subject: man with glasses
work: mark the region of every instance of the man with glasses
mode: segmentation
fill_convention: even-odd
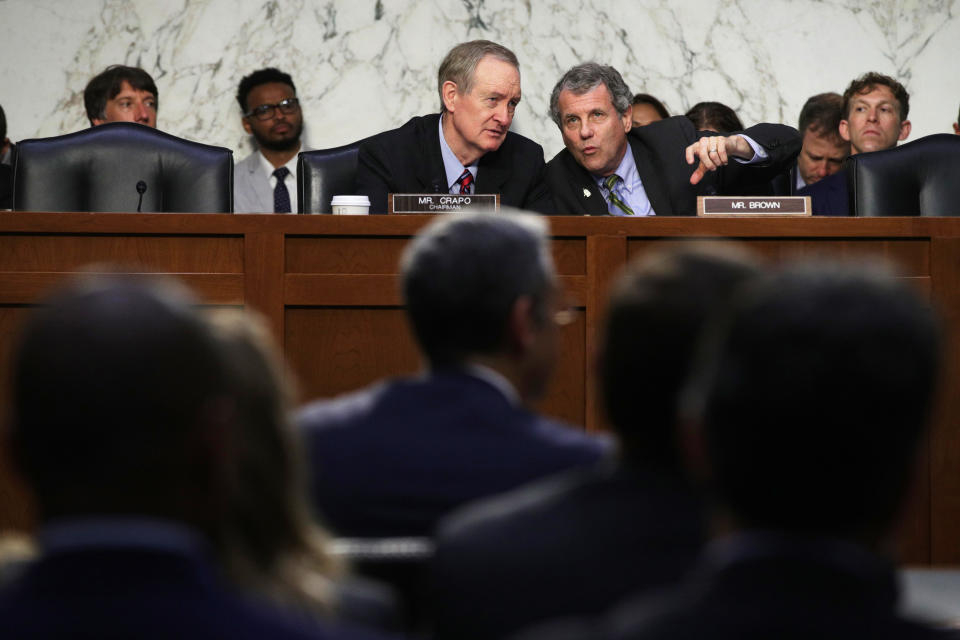
[[[239,213],[297,213],[297,178],[296,174],[297,156],[301,150],[309,150],[300,142],[303,127],[302,114],[291,76],[275,68],[265,68],[254,72],[242,79],[239,85],[237,96],[243,115],[241,120],[244,130],[255,138],[258,149],[236,165],[234,172],[234,212]]]
[[[575,467],[593,464],[609,449],[609,442],[536,413],[531,407],[544,393],[560,350],[561,326],[572,319],[562,304],[551,253],[546,219],[506,208],[500,216],[482,213],[440,217],[407,245],[400,264],[403,299],[409,325],[426,366],[422,375],[386,379],[342,397],[310,404],[298,415],[310,465],[310,483],[316,510],[338,535],[364,537],[432,535],[437,519],[467,501],[500,493],[536,479]]]

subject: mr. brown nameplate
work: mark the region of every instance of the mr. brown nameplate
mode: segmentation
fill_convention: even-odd
[[[700,196],[697,199],[697,215],[703,217],[719,216],[758,217],[781,216],[811,216],[811,200],[809,196],[753,197]]]
[[[479,208],[496,211],[500,211],[500,194],[474,194],[466,195],[431,193],[421,194],[388,194],[388,214],[424,214],[457,213]]]

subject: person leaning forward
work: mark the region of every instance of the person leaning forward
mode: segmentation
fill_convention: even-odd
[[[386,213],[389,193],[500,193],[502,205],[546,213],[552,213],[553,204],[543,178],[544,161],[542,146],[509,130],[521,96],[519,64],[514,52],[486,39],[457,44],[445,57],[437,74],[442,113],[413,118],[401,127],[372,137],[360,146],[357,179],[358,193],[370,197],[372,213]]]
[[[617,69],[591,62],[575,66],[564,75],[553,89],[551,100],[551,116],[560,129],[566,147],[547,164],[546,177],[558,214],[581,215],[695,215],[697,195],[745,195],[764,192],[773,177],[789,168],[800,150],[800,138],[795,128],[777,124],[758,124],[740,133],[724,136],[696,131],[690,121],[682,116],[669,118],[633,129],[631,114],[631,94]]]

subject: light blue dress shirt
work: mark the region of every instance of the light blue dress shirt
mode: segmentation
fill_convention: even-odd
[[[456,194],[460,194],[460,189],[457,182],[465,169],[469,170],[473,177],[473,182],[469,188],[469,193],[474,193],[475,189],[479,160],[466,167],[463,166],[447,143],[443,133],[443,119],[446,115],[442,113],[438,126],[438,132],[442,157],[444,166],[449,193]]]
[[[628,141],[626,151],[623,158],[614,173],[620,177],[622,181],[615,185],[614,190],[621,200],[627,204],[637,217],[655,215],[639,175],[632,150]],[[763,162],[769,157],[762,147],[749,137],[740,134],[748,143],[754,151],[754,156],[748,160],[733,158],[741,164],[751,164]],[[605,177],[593,175],[594,179],[607,204],[609,215],[630,217],[610,202],[609,191],[604,183]]]

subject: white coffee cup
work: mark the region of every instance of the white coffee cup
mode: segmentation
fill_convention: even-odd
[[[367,196],[357,195],[337,195],[332,198],[331,205],[332,213],[339,215],[364,215],[369,214],[370,201]]]

